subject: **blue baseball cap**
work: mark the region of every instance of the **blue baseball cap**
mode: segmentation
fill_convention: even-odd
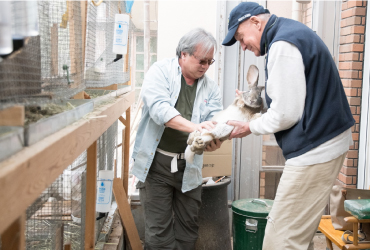
[[[234,37],[235,33],[239,26],[239,24],[245,21],[251,17],[251,16],[255,16],[261,14],[270,13],[268,9],[266,9],[262,6],[257,3],[253,2],[242,2],[237,6],[230,12],[228,26],[228,32],[222,44],[226,46],[230,46],[234,44],[236,40]]]

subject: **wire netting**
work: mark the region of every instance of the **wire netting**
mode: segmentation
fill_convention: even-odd
[[[39,250],[50,249],[60,249],[63,245],[63,220],[67,220],[66,211],[64,210],[63,189],[63,177],[61,175],[43,192],[31,206],[29,206],[26,212],[27,217],[25,233],[26,233],[26,249],[35,249]]]
[[[118,132],[118,121],[116,121],[100,136],[97,142],[98,152],[98,167],[97,165],[98,170],[113,170],[115,165],[116,153],[117,138]]]
[[[71,245],[71,249],[76,250],[84,249],[85,216],[86,192],[86,173],[87,155],[87,151],[84,151],[63,173],[64,187],[64,199],[68,201],[68,206],[65,208],[70,211],[71,220],[65,221],[64,225],[65,227],[64,242],[65,244],[69,243]]]
[[[81,13],[81,3],[78,1],[69,1],[49,0],[49,1],[37,1],[38,25],[38,35],[33,34],[23,37],[15,37],[19,40],[12,40],[24,45],[19,48],[16,45],[12,54],[3,57],[0,62],[0,110],[18,103],[31,104],[38,104],[58,99],[67,99],[80,91],[84,88],[83,45],[85,32],[83,32]],[[27,23],[27,18],[24,13],[32,13],[30,9],[26,10],[23,8],[31,8],[26,5],[27,1],[12,1],[12,25],[14,30],[20,29],[23,23]]]
[[[114,62],[117,55],[112,52],[113,46],[114,29],[115,15],[120,13],[125,14],[125,1],[104,1],[98,6],[94,6],[91,2],[88,6],[87,25],[87,33],[86,62],[86,86],[91,87],[102,87],[114,84],[127,83],[130,79],[129,69],[130,67],[130,49],[128,49],[128,58],[127,62],[124,54],[123,58]],[[132,25],[130,24],[128,33],[130,42],[131,39],[131,33]]]
[[[37,199],[27,210],[26,235],[26,249],[40,249],[44,250],[51,249],[57,249],[58,244],[70,244],[72,250],[77,250],[84,249],[85,216],[86,200],[86,177],[87,151],[84,151],[80,156],[75,159],[73,163],[64,170],[63,174],[58,177]],[[118,127],[118,121],[116,121],[101,135],[97,141],[97,173],[101,170],[114,170],[116,154]],[[100,232],[101,228],[97,228],[97,233]]]

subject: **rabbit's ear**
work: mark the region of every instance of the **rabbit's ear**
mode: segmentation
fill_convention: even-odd
[[[256,86],[258,85],[258,81],[259,73],[258,68],[254,65],[250,65],[247,75],[247,79],[248,85],[252,86]]]

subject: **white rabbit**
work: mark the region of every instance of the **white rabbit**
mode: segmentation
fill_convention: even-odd
[[[255,65],[250,65],[247,75],[247,79],[249,90],[244,92],[236,97],[233,103],[226,108],[227,109],[218,112],[211,120],[217,122],[216,126],[210,131],[204,129],[202,132],[196,131],[189,134],[187,143],[188,145],[185,151],[185,158],[188,162],[193,163],[195,153],[196,154],[202,154],[206,147],[215,139],[220,139],[222,142],[228,138],[234,127],[226,124],[230,120],[242,121],[243,122],[249,121],[260,117],[263,109],[263,101],[261,97],[261,92],[264,87],[257,87],[259,74],[258,69]]]

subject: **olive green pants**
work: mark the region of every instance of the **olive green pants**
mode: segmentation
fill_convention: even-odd
[[[161,154],[157,152],[154,158],[147,177],[145,183],[139,182],[136,187],[140,190],[140,198],[145,214],[145,250],[193,250],[198,236],[198,214],[201,203],[201,186],[183,194],[181,190],[183,175],[185,167],[185,160],[178,160],[178,172],[172,174],[170,170],[172,158]]]

